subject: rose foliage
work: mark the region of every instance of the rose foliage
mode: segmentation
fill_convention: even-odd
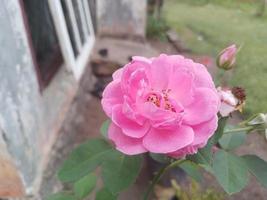
[[[133,57],[131,62],[118,70],[113,75],[113,79],[105,88],[101,102],[105,113],[109,119],[101,127],[102,138],[90,140],[76,148],[65,162],[59,171],[58,176],[63,183],[71,183],[71,189],[48,196],[48,200],[78,200],[87,198],[93,190],[96,190],[95,200],[114,200],[118,198],[119,194],[135,182],[143,165],[145,155],[149,156],[157,162],[162,163],[164,167],[155,177],[144,196],[144,200],[149,198],[154,186],[159,180],[162,174],[171,168],[180,167],[190,176],[199,182],[202,176],[199,170],[203,169],[214,175],[218,182],[229,195],[241,191],[248,182],[249,173],[255,176],[263,186],[267,186],[267,163],[255,155],[247,155],[237,156],[231,151],[243,143],[247,134],[256,130],[260,133],[267,130],[265,114],[256,115],[235,126],[227,124],[233,112],[241,111],[245,103],[245,91],[240,87],[230,88],[222,87],[216,88],[212,78],[205,66],[179,55],[167,55],[163,54],[155,58]],[[221,53],[218,59],[226,63],[234,63],[236,52],[227,57]],[[101,170],[101,178],[103,182],[102,188],[96,189],[97,176],[93,174],[99,166]],[[137,194],[136,200],[141,197]]]

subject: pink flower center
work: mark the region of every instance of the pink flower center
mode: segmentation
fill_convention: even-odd
[[[167,90],[162,90],[162,92],[160,94],[152,93],[149,94],[146,99],[147,102],[151,102],[152,103],[158,107],[161,107],[165,109],[166,110],[173,111],[171,112],[176,112],[176,110],[173,104],[172,104],[170,99],[169,98],[169,94],[168,94],[171,90],[169,89]]]
[[[150,102],[154,104],[158,107],[160,107],[161,102],[160,104],[161,100],[160,96],[156,95],[158,94],[151,93],[153,94],[149,94],[149,96],[147,98],[147,102]]]

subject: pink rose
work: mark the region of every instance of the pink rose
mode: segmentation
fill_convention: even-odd
[[[236,59],[236,55],[238,50],[235,44],[232,45],[226,48],[220,53],[218,57],[217,62],[218,67],[226,70],[232,69],[233,65],[234,66]]]
[[[113,74],[113,80],[105,89],[103,93],[102,105],[105,112],[112,121],[108,131],[108,138],[113,141],[117,149],[126,154],[131,155],[149,152],[167,154],[177,158],[189,154],[196,153],[197,149],[204,146],[217,128],[217,114],[220,102],[214,84],[210,75],[204,66],[178,55],[174,55],[168,56],[163,54],[158,57],[149,59],[142,57],[133,57],[133,61],[117,71]]]

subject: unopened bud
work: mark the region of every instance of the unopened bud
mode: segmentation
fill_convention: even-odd
[[[236,59],[236,55],[238,50],[235,44],[232,45],[226,48],[218,55],[217,60],[217,66],[222,69],[227,70],[228,70],[232,69],[235,64]]]
[[[251,127],[255,130],[259,131],[263,131],[265,134],[265,138],[267,141],[267,114],[260,113],[256,115],[255,115],[246,121],[245,125]]]
[[[256,115],[246,123],[248,124],[246,125],[252,126],[259,125],[263,125],[266,129],[267,127],[267,114],[260,113]]]

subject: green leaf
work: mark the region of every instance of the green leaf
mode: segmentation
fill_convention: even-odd
[[[216,178],[220,184],[228,194],[232,194],[241,191],[241,189],[245,187],[248,181],[248,173],[246,164],[243,159],[239,157],[222,150],[219,150],[215,155],[213,167],[214,174]]]
[[[105,138],[107,138],[108,130],[110,124],[110,120],[107,120],[103,122],[101,126],[100,131],[101,135]]]
[[[93,174],[88,174],[88,175],[82,178],[76,182],[74,184],[74,192],[76,196],[80,198],[84,198],[90,194],[90,193],[95,187],[97,179],[95,175]]]
[[[183,169],[186,173],[194,179],[199,182],[201,181],[202,177],[201,172],[200,174],[199,169],[198,165],[197,165],[194,163],[190,161],[186,161],[179,165],[179,167]]]
[[[78,180],[87,174],[91,172],[99,165],[103,162],[108,154],[112,149],[111,145],[110,145],[103,139],[93,139],[84,144],[81,145],[72,152],[70,156],[64,163],[58,174],[58,176],[61,181],[68,182],[74,181]]]
[[[97,192],[96,197],[96,199],[94,200],[116,200],[117,198],[117,196],[113,195],[108,189],[104,188],[101,189],[101,190]]]
[[[150,153],[149,152],[149,156],[154,160],[157,162],[162,163],[170,163],[170,158],[162,154]]]
[[[211,137],[212,141],[212,145],[213,145],[217,144],[219,140],[222,136],[223,135],[227,120],[228,120],[228,117],[221,117],[218,122],[218,126],[216,131],[212,138]]]
[[[267,162],[260,158],[255,155],[244,155],[246,156],[242,156],[242,157],[246,163],[249,170],[257,179],[264,187],[267,187]]]
[[[225,134],[220,138],[219,143],[220,144],[222,148],[229,150],[233,149],[238,147],[244,143],[246,137],[246,133],[241,132],[239,133]]]
[[[211,147],[211,143],[208,143],[205,147],[199,150],[197,154],[187,156],[187,160],[188,159],[201,166],[207,170],[208,171],[212,173],[213,172],[211,164],[212,164],[212,156]]]
[[[117,151],[112,151],[109,155],[107,159],[103,162],[102,169],[102,174],[105,187],[110,190],[113,194],[116,194],[121,191],[127,188],[132,184],[133,184],[139,174],[142,165],[143,157],[142,155],[131,156],[127,156]]]
[[[217,144],[218,140],[220,139],[223,134],[224,130],[228,117],[221,117],[218,123],[218,127],[215,133],[209,140],[206,146],[198,151],[198,153],[193,155],[187,156],[188,159],[198,164],[204,168],[211,173],[213,173],[212,164],[213,161],[212,146]]]
[[[60,193],[56,193],[51,195],[47,198],[45,199],[48,200],[77,200],[75,196],[72,195],[67,193],[68,192],[58,192]]]

